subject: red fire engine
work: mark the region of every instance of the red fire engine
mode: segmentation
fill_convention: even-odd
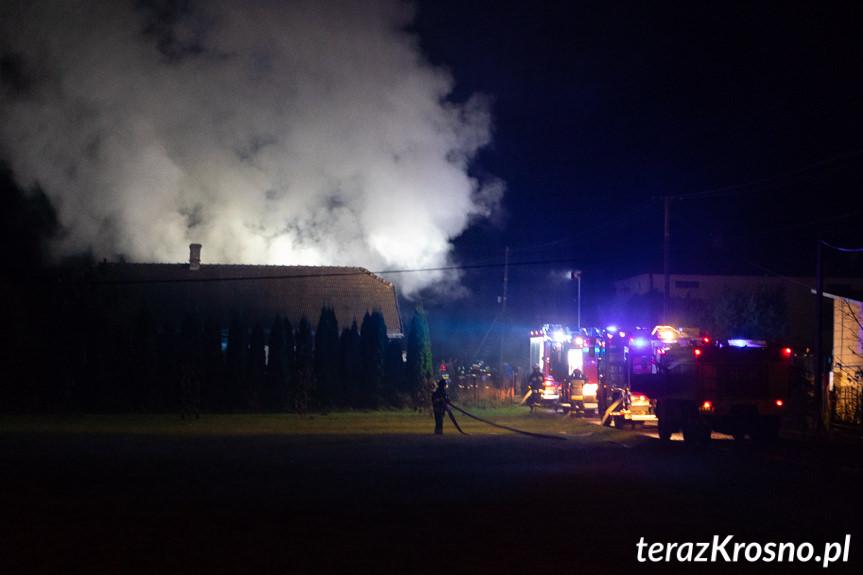
[[[530,333],[530,360],[532,365],[538,366],[543,376],[544,384],[538,404],[568,412],[583,414],[596,410],[596,391],[599,379],[598,366],[599,347],[602,342],[597,330],[585,329],[574,331],[564,326],[548,324]]]
[[[659,438],[667,440],[675,431],[682,430],[685,441],[701,442],[709,439],[712,430],[732,435],[739,440],[748,435],[753,439],[773,438],[778,434],[789,392],[793,351],[785,347],[737,347],[736,345],[698,347],[668,355],[658,392]]]

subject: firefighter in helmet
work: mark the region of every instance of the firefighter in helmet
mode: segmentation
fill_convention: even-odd
[[[447,380],[442,378],[438,381],[437,388],[432,394],[432,404],[435,423],[435,429],[434,433],[437,435],[443,434],[443,420],[448,408],[449,398],[446,390],[447,386]]]
[[[528,402],[532,409],[539,404],[541,400],[541,396],[544,386],[544,378],[542,373],[538,364],[534,364],[532,372],[528,380],[528,392],[530,395]]]

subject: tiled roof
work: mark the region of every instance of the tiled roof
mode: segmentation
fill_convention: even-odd
[[[365,313],[378,310],[382,312],[389,334],[398,334],[402,332],[396,297],[393,284],[361,267],[281,266],[201,264],[198,269],[191,269],[189,264],[154,264],[120,263],[99,265],[92,278],[93,283],[105,283],[120,287],[145,301],[156,317],[180,323],[187,312],[195,311],[202,320],[211,315],[225,328],[239,312],[248,325],[260,322],[267,329],[278,314],[287,317],[295,328],[304,315],[315,329],[323,305],[334,308],[340,331],[355,320],[360,327]]]

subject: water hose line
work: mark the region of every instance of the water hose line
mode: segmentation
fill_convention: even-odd
[[[461,429],[461,428],[458,424],[451,410],[450,409],[450,405],[452,404],[448,404],[447,407],[447,412],[453,424],[460,433],[464,435],[469,435]]]
[[[471,418],[486,424],[511,431],[517,433],[539,438],[559,440],[566,440],[566,437],[536,433],[521,430],[488,421],[471,414],[457,406],[449,402],[449,406],[463,414]],[[456,425],[460,432],[462,430]],[[454,417],[453,422],[455,423]],[[451,412],[450,415],[452,417]]]

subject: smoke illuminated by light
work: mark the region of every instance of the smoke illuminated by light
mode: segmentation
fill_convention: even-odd
[[[491,116],[487,99],[477,94],[465,102],[450,101],[454,81],[446,70],[431,66],[419,52],[419,40],[405,30],[414,15],[409,5],[396,1],[191,2],[178,9],[176,3],[105,0],[98,2],[5,2],[0,5],[4,74],[0,105],[0,151],[22,186],[41,185],[57,209],[65,233],[56,247],[59,255],[90,250],[98,258],[161,262],[185,262],[191,241],[203,244],[202,263],[354,265],[374,270],[442,267],[448,264],[452,241],[477,218],[491,216],[498,208],[503,186],[499,181],[477,181],[467,170],[477,151],[491,142]],[[444,277],[441,271],[395,278],[403,292],[410,292]]]

